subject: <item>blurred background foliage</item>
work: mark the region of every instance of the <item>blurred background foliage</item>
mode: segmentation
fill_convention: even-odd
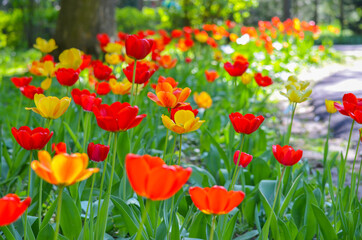
[[[362,43],[362,0],[113,0],[100,2],[110,2],[115,8],[115,18],[117,30],[130,33],[146,29],[164,29],[168,30],[188,26],[199,27],[204,23],[219,23],[227,19],[232,20],[242,25],[257,26],[258,20],[269,20],[274,16],[278,16],[282,19],[297,17],[302,20],[317,22],[322,28],[330,25],[342,30],[339,35],[328,35],[328,31],[321,36],[321,40],[330,39],[337,43],[344,43],[353,44]],[[7,47],[14,49],[30,47],[38,36],[48,39],[54,36],[62,0],[0,0],[0,49]]]

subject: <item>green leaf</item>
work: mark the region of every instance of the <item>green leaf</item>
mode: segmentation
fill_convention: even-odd
[[[263,227],[262,231],[263,237],[262,239],[264,240],[268,239],[269,232],[269,228],[271,228],[272,232],[272,236],[273,235],[275,239],[279,239],[279,235],[278,234],[279,232],[277,223],[277,219],[275,214],[271,207],[273,203],[275,196],[275,195],[274,191],[276,183],[277,185],[276,180],[264,180],[260,182],[259,186],[259,190],[261,197],[262,202],[267,216],[267,220]]]
[[[228,222],[226,228],[226,229],[222,235],[222,239],[225,240],[232,239],[234,232],[236,222],[237,218],[237,217],[239,213],[237,212]],[[227,215],[226,218],[227,220]]]
[[[50,239],[52,239],[54,235],[54,230],[48,223],[47,221],[47,224],[43,227],[41,229],[37,237],[37,240]],[[43,226],[43,223],[42,224]]]
[[[246,240],[253,239],[259,234],[257,230],[251,230],[236,238],[233,240]]]
[[[224,163],[229,172],[231,171],[231,168],[230,161],[227,156],[225,152],[220,145],[211,134],[210,131],[206,129],[206,131],[208,135],[210,138],[211,142],[217,149],[221,158],[224,160]]]
[[[82,223],[79,211],[73,200],[69,195],[67,192],[63,192],[61,211],[61,215],[60,224],[62,231],[63,235],[70,239],[77,239],[81,231],[82,227]]]
[[[112,196],[111,199],[115,207],[121,214],[122,215],[125,222],[130,235],[132,235],[136,234],[138,230],[139,224],[134,215],[130,207],[122,200],[116,197]]]
[[[201,212],[199,212],[195,217],[193,220],[189,229],[189,237],[205,239],[207,239],[206,232],[205,230],[207,225],[208,220],[206,216]]]
[[[156,238],[154,239],[165,239],[167,235],[167,228],[164,221],[162,221],[160,225],[158,227],[156,231]]]
[[[302,174],[304,173],[300,173],[298,177],[296,178],[287,194],[279,211],[279,216],[283,216],[285,211],[287,208],[298,186],[301,179],[302,179]]]
[[[45,216],[42,221],[42,223],[40,227],[40,230],[49,224],[50,220],[51,219],[53,214],[55,210],[57,205],[57,201],[54,201],[51,205],[47,211],[46,215]]]
[[[329,220],[324,213],[317,205],[313,204],[311,204],[314,215],[317,220],[319,226],[322,233],[324,239],[332,240],[336,240],[338,239],[334,229],[332,225]]]
[[[255,158],[254,157],[251,171],[254,177],[254,184],[256,185],[261,181],[265,179],[268,179],[271,173],[271,169],[267,162],[260,158]]]
[[[205,182],[204,179],[206,180],[207,186],[211,186],[216,185],[216,182],[214,178],[211,173],[204,169],[193,165],[188,166],[192,168],[192,174],[189,180],[190,181],[195,183],[195,185],[197,185],[207,187],[203,185],[206,183]]]
[[[178,221],[176,213],[173,214],[173,218],[171,233],[171,239],[174,240],[179,240],[180,238],[179,224]]]
[[[16,240],[16,239],[11,232],[9,228],[9,226],[4,226],[0,227],[0,229],[4,234],[7,240]]]
[[[82,146],[81,145],[78,140],[78,139],[68,124],[64,121],[63,123],[67,130],[74,142],[77,148],[80,152],[83,152]]]

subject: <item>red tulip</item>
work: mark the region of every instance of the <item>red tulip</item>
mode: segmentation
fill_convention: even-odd
[[[101,162],[105,160],[106,159],[110,149],[110,147],[105,145],[99,144],[95,144],[92,142],[88,144],[87,153],[90,160],[97,162]]]
[[[137,115],[139,110],[137,106],[132,107],[129,103],[124,103],[116,102],[110,105],[104,104],[99,105],[101,106],[96,106],[93,108],[93,112],[96,118],[99,127],[107,131],[116,132],[121,131],[125,131],[131,128],[138,126],[142,120],[146,117],[146,114]]]
[[[90,66],[92,60],[92,56],[90,55],[83,54],[82,57],[82,62],[79,68],[79,69],[83,70],[88,67]]]
[[[246,61],[247,62],[237,61],[233,63],[235,64],[231,64],[230,62],[226,62],[224,65],[224,69],[229,73],[229,75],[234,77],[241,76],[247,69],[249,65],[250,64]]]
[[[362,110],[355,110],[354,112],[350,112],[349,115],[352,119],[354,119],[357,123],[362,124]]]
[[[151,51],[154,41],[153,39],[141,39],[136,35],[128,35],[126,39],[125,45],[126,49],[126,54],[130,57],[135,59],[138,60],[144,59]]]
[[[189,168],[185,169],[177,165],[170,166],[166,165],[162,159],[158,157],[153,157],[149,155],[145,155],[141,156],[133,154],[127,154],[125,162],[126,162],[126,170],[129,181],[132,187],[137,194],[155,201],[168,199],[177,193],[187,181],[191,175],[193,169]]]
[[[241,166],[245,168],[247,167],[252,160],[253,158],[253,156],[249,154],[242,152],[241,153],[241,157],[240,154],[240,150],[237,150],[234,155],[234,158],[233,158],[235,165],[236,165],[238,161],[239,160],[239,167],[240,166]],[[240,161],[239,159],[239,155],[240,157]]]
[[[75,104],[80,105],[82,105],[82,95],[92,96],[96,97],[96,93],[89,93],[91,92],[87,89],[79,90],[81,89],[76,88],[72,90],[71,93],[72,98]]]
[[[274,83],[273,82],[272,79],[268,76],[262,76],[262,74],[260,73],[256,73],[254,76],[256,83],[261,87],[265,87],[270,85]]]
[[[291,166],[297,163],[302,158],[303,152],[302,150],[298,150],[296,151],[290,146],[286,145],[282,147],[279,145],[273,145],[272,148],[273,153],[275,157],[279,163],[285,166]]]
[[[43,148],[48,143],[50,139],[53,135],[53,132],[51,132],[46,128],[38,127],[32,130],[27,126],[23,126],[18,129],[18,131],[14,126],[11,130],[12,133],[16,141],[17,141],[20,146],[27,150],[39,150]]]
[[[107,95],[111,90],[111,88],[108,82],[97,82],[95,88],[98,95]]]
[[[22,94],[26,97],[32,100],[34,99],[34,95],[37,94],[43,94],[44,92],[44,90],[42,88],[33,86],[31,85],[26,85],[28,86],[24,86],[19,88]]]
[[[217,72],[218,71],[212,70],[205,70],[206,81],[207,80],[209,82],[214,82],[219,76]]]
[[[191,105],[189,104],[175,108],[171,109],[171,118],[174,122],[174,116],[177,111],[182,110],[189,110],[193,112],[195,116],[196,117],[198,113],[198,109],[192,109]]]
[[[245,114],[244,117],[241,113],[237,112],[235,113],[231,113],[229,116],[231,122],[236,132],[244,134],[250,134],[256,131],[264,121],[264,117],[260,115],[256,117],[252,114]]]
[[[227,191],[224,187],[220,186],[214,186],[210,188],[190,187],[189,191],[191,199],[196,207],[201,211],[206,214],[218,214],[216,215],[226,214],[230,212],[242,202],[245,196],[244,192],[240,191]]]
[[[99,80],[107,80],[110,76],[112,73],[112,69],[106,65],[100,62],[96,62],[96,64],[93,64],[93,68],[94,76]]]
[[[34,78],[31,76],[29,77],[12,77],[11,80],[15,86],[15,87],[19,88],[21,87],[28,86],[32,80]]]
[[[57,144],[53,143],[52,146],[52,152],[56,151],[55,152],[55,155],[65,153],[67,153],[67,148],[66,143],[62,142],[60,142]]]
[[[50,61],[54,63],[54,57],[52,55],[48,54],[46,55],[40,59],[40,62],[43,62]]]
[[[100,33],[102,34],[97,34],[97,38],[100,44],[102,51],[104,51],[104,46],[105,48],[108,44],[109,42],[110,44],[110,39],[108,35],[105,33]]]
[[[0,226],[5,226],[10,224],[16,221],[26,210],[30,205],[31,203],[31,199],[32,198],[28,197],[26,199],[21,202],[20,198],[15,194],[7,194],[7,195],[0,199]]]
[[[343,99],[343,105],[337,102],[334,103],[335,108],[342,114],[348,116],[349,116],[352,111],[353,114],[355,110],[362,110],[362,98],[357,98],[354,94],[350,93],[346,93],[348,94],[344,94]]]
[[[150,67],[145,63],[137,62],[136,71],[135,83],[138,84],[142,84],[148,81],[155,71],[155,69],[151,69],[150,71]],[[132,83],[133,77],[134,65],[134,61],[133,63],[127,66],[123,71],[126,76],[128,80],[128,81]]]
[[[60,85],[61,84],[63,86],[72,86],[76,83],[79,78],[79,72],[71,68],[59,68],[55,73],[55,75]]]
[[[190,63],[192,62],[192,58],[188,57],[186,57],[185,60],[185,62],[189,64]]]

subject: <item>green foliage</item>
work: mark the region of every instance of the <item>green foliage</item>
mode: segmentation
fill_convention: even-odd
[[[160,17],[155,9],[148,8],[144,7],[142,11],[140,11],[136,8],[132,7],[126,7],[122,8],[116,8],[116,20],[117,26],[119,31],[122,31],[128,33],[133,33],[138,30],[143,29],[154,29],[160,22]]]

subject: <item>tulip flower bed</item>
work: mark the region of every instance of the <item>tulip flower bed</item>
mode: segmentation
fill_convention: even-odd
[[[29,73],[3,81],[1,92],[1,104],[4,111],[1,117],[0,212],[0,239],[173,239],[362,239],[361,211],[362,205],[357,195],[361,169],[354,169],[361,135],[353,165],[351,186],[345,186],[347,169],[346,162],[354,123],[362,124],[361,99],[351,94],[335,97],[343,103],[326,100],[326,110],[331,114],[338,112],[354,119],[346,151],[340,154],[328,152],[328,134],[325,142],[323,163],[324,172],[317,172],[311,168],[301,149],[296,149],[291,141],[294,115],[299,103],[308,101],[312,90],[308,82],[297,80],[293,73],[303,66],[316,64],[334,55],[328,48],[312,49],[313,40],[319,33],[319,26],[296,19],[282,22],[277,17],[268,22],[260,22],[258,29],[247,27],[238,28],[232,21],[226,21],[225,26],[205,25],[200,29],[185,28],[171,31],[141,31],[134,35],[119,33],[119,39],[112,41],[105,33],[97,36],[104,54],[101,59],[96,59],[74,48],[63,51],[56,62],[50,54],[57,47],[55,41],[38,38],[34,47],[42,52],[43,56],[29,64]],[[289,111],[278,113],[277,102],[270,100],[271,94],[277,90],[290,101]],[[332,182],[331,169],[337,167],[339,174],[337,185]],[[278,118],[285,114],[291,119],[286,127]]]

